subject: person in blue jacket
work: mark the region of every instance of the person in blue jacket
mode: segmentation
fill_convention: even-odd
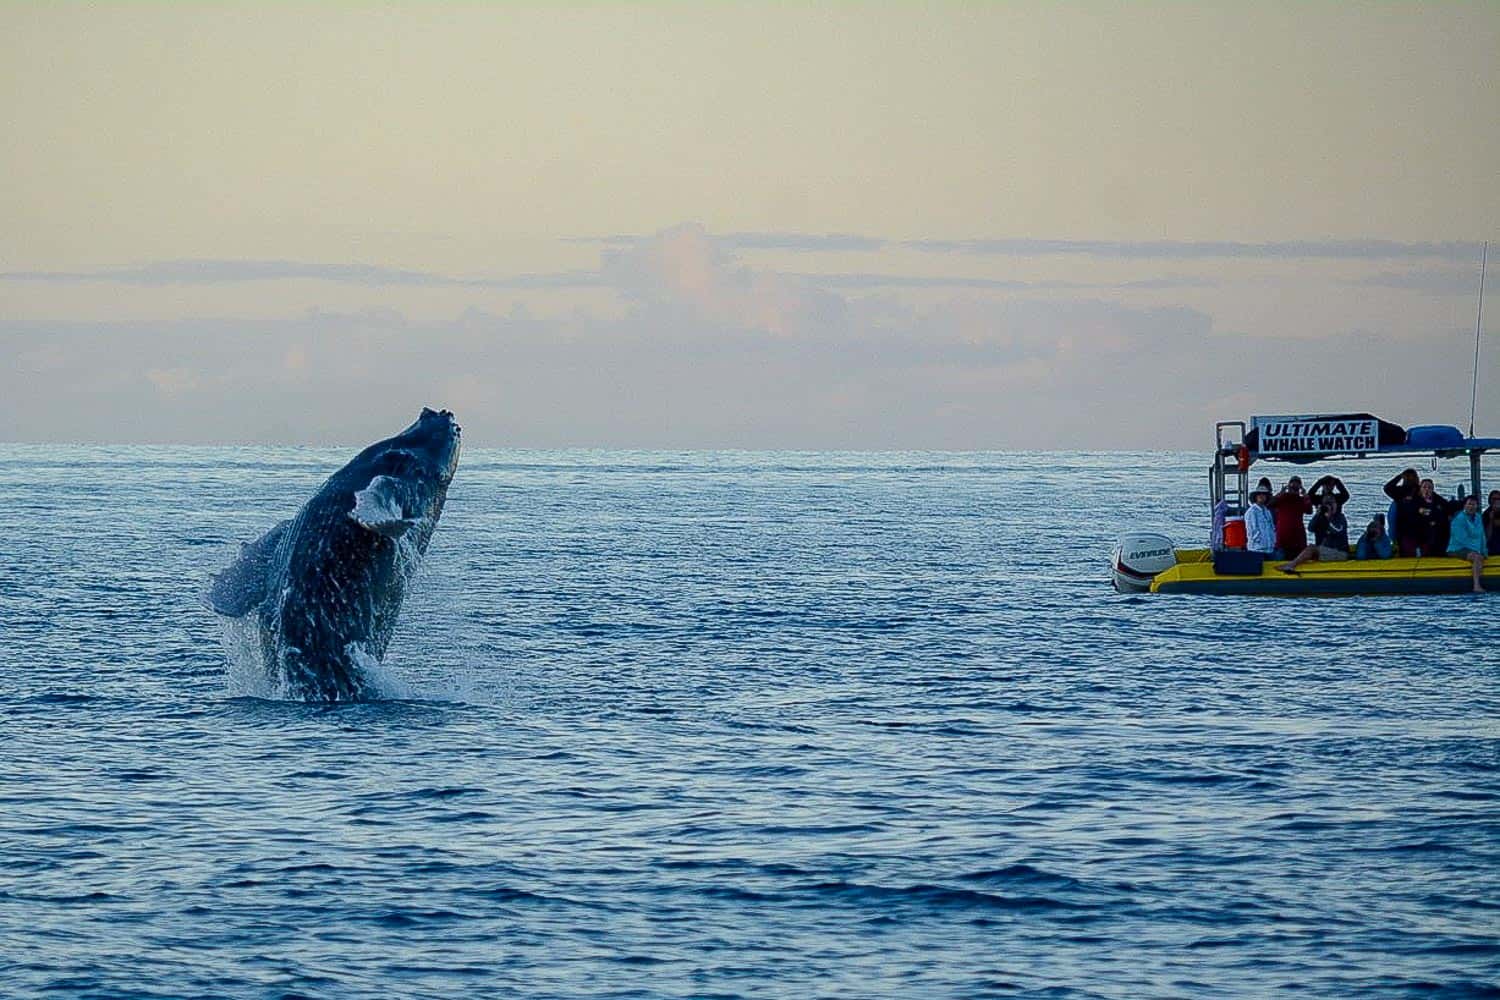
[[[1471,495],[1465,498],[1462,510],[1454,516],[1450,524],[1447,554],[1471,562],[1474,593],[1484,593],[1481,578],[1487,551],[1484,527],[1479,515],[1478,495]]]
[[[1355,556],[1356,560],[1386,559],[1391,558],[1393,553],[1393,542],[1386,530],[1386,515],[1376,514],[1371,521],[1357,543]]]

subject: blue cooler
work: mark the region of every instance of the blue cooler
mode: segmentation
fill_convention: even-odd
[[[1263,563],[1267,557],[1263,553],[1245,550],[1221,550],[1214,553],[1213,562],[1214,570],[1217,575],[1238,576],[1262,576]]]

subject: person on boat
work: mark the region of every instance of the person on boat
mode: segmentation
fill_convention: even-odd
[[[1384,492],[1392,501],[1392,512],[1394,516],[1390,526],[1395,538],[1401,557],[1415,557],[1422,542],[1422,531],[1414,512],[1420,493],[1419,475],[1414,468],[1406,468],[1384,485]]]
[[[1231,505],[1226,497],[1219,501],[1213,509],[1212,513],[1210,539],[1210,549],[1215,552],[1224,550],[1224,530]]]
[[[1348,560],[1350,556],[1347,520],[1341,510],[1336,496],[1326,491],[1322,493],[1319,508],[1309,524],[1316,542],[1303,548],[1292,560],[1277,567],[1281,572],[1294,573],[1299,566],[1308,561],[1323,561],[1327,562]]]
[[[1291,476],[1281,492],[1271,499],[1269,506],[1274,513],[1276,530],[1276,548],[1283,553],[1300,553],[1307,547],[1307,536],[1303,518],[1314,510],[1313,504],[1304,491],[1300,476]]]
[[[1386,529],[1385,515],[1376,514],[1372,519],[1357,543],[1355,556],[1356,560],[1390,559],[1394,551],[1392,540]]]
[[[1308,498],[1315,508],[1320,507],[1325,496],[1330,496],[1336,501],[1337,507],[1341,511],[1350,498],[1350,493],[1341,479],[1333,475],[1325,475],[1315,482],[1313,486],[1308,492]]]
[[[1482,522],[1485,528],[1487,552],[1493,554],[1500,554],[1500,490],[1492,490],[1488,495],[1488,505],[1482,516]]]
[[[1484,593],[1481,578],[1487,551],[1486,540],[1480,515],[1477,495],[1471,495],[1465,499],[1463,509],[1452,517],[1450,528],[1450,539],[1446,550],[1447,555],[1466,560],[1471,564],[1473,581],[1473,592]]]
[[[1245,515],[1245,520],[1247,535],[1247,550],[1260,553],[1269,557],[1284,558],[1284,554],[1277,551],[1276,542],[1276,523],[1274,515],[1268,506],[1272,493],[1271,485],[1268,479],[1262,478],[1251,493],[1251,504]]]
[[[1447,553],[1451,518],[1462,505],[1449,501],[1436,492],[1432,479],[1425,478],[1420,481],[1419,492],[1409,513],[1416,526],[1417,544],[1417,556],[1439,556]]]

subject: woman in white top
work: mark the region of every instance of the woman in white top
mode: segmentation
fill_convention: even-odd
[[[1248,550],[1270,556],[1276,556],[1276,536],[1274,514],[1267,505],[1272,493],[1269,480],[1263,477],[1251,493],[1251,504],[1245,515]]]

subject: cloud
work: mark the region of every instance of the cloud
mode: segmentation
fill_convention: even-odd
[[[604,252],[600,278],[607,284],[634,298],[660,303],[673,301],[692,305],[702,317],[784,331],[811,317],[842,311],[846,304],[825,290],[934,289],[965,289],[1015,292],[1034,292],[1215,287],[1216,281],[1188,276],[1170,275],[1128,282],[1036,281],[969,275],[918,275],[884,272],[803,272],[756,270],[740,263],[732,251],[744,243],[736,236],[714,236],[698,223],[685,223]]]
[[[1077,288],[1088,287],[1071,283],[1036,283],[1010,279],[961,276],[908,275],[884,273],[803,273],[787,275],[805,282],[832,288],[860,289],[881,288],[960,288],[1020,291],[1044,286]]]
[[[0,424],[5,438],[26,440],[239,441],[355,444],[401,425],[423,404],[458,408],[472,446],[916,448],[1133,447],[1200,445],[1214,419],[1331,407],[1374,410],[1402,422],[1450,420],[1459,389],[1451,361],[1472,348],[1464,336],[1433,336],[1412,342],[1350,334],[1313,342],[1218,335],[1206,314],[1181,307],[1135,308],[1101,300],[959,298],[919,307],[878,296],[845,302],[844,309],[789,333],[754,328],[738,317],[644,301],[617,318],[583,315],[552,319],[471,311],[453,320],[423,324],[393,313],[314,313],[279,321],[191,320],[168,324],[0,324]],[[1232,395],[1239,410],[1214,406]]]
[[[1113,287],[1121,289],[1135,289],[1139,290],[1158,289],[1186,289],[1190,288],[1205,289],[1221,287],[1221,282],[1208,278],[1180,275],[1166,275],[1160,277],[1127,281],[1111,286],[1095,286],[1099,287]]]
[[[458,277],[434,273],[357,264],[340,265],[284,260],[240,260],[198,259],[153,262],[139,267],[82,271],[21,271],[0,273],[0,280],[35,282],[111,282],[144,286],[205,285],[273,281],[309,280],[372,286],[503,288],[548,288],[597,287],[600,280],[597,272],[579,271],[487,277]]]
[[[870,272],[854,273],[824,273],[802,272],[787,275],[810,284],[833,288],[860,289],[899,288],[928,289],[975,289],[1001,291],[1090,291],[1136,289],[1216,288],[1219,283],[1210,279],[1187,276],[1172,276],[1121,282],[1089,282],[1056,280],[1036,281],[969,276],[908,275]]]
[[[884,238],[855,234],[817,234],[786,232],[735,232],[718,235],[715,240],[725,249],[738,250],[780,250],[814,252],[875,252],[888,248],[891,241]],[[616,234],[604,236],[569,237],[568,242],[596,244],[612,247],[633,247],[650,240],[651,236]]]
[[[749,233],[728,233],[721,239],[727,247],[740,250],[788,250],[814,252],[874,252],[886,249],[890,242],[882,238],[848,234]]]
[[[471,312],[454,322],[420,323],[389,315],[315,313],[283,321],[192,320],[171,324],[0,325],[0,356],[14,359],[0,376],[0,424],[22,439],[66,440],[358,442],[424,404],[458,405],[473,444],[753,447],[1041,446],[1057,437],[1051,419],[1073,427],[1069,385],[1099,364],[1130,372],[1134,355],[1181,354],[1205,335],[1207,318],[1185,310],[1130,310],[1106,304],[955,302],[919,309],[876,299],[850,305],[848,312],[791,333],[745,325],[742,317],[679,311],[669,323],[660,304],[642,303],[623,317],[551,320]],[[49,345],[44,358],[28,352],[41,340]],[[38,378],[37,363],[50,365],[50,378]]]
[[[1448,268],[1415,270],[1401,272],[1384,272],[1353,280],[1353,284],[1365,287],[1379,287],[1405,290],[1442,296],[1478,296],[1480,280],[1479,268],[1470,267],[1452,267]]]
[[[1400,242],[1381,240],[1284,241],[1259,243],[1224,241],[1113,241],[1014,239],[975,239],[971,240],[920,240],[902,242],[901,246],[926,252],[988,256],[1036,256],[1064,254],[1133,259],[1154,259],[1167,258],[1196,259],[1215,258],[1376,260],[1400,258],[1437,258],[1470,259],[1478,253],[1479,244],[1459,242]]]
[[[883,293],[844,296],[806,277],[750,268],[700,226],[685,224],[603,254],[598,279],[623,297],[624,311],[539,318],[520,308],[500,316],[471,307],[447,322],[419,323],[390,308],[337,312],[316,309],[280,322],[201,319],[164,323],[0,324],[0,358],[14,358],[0,377],[0,424],[23,437],[153,440],[355,441],[383,431],[393,415],[429,403],[462,402],[471,442],[558,445],[878,447],[1044,444],[1060,432],[1045,425],[1079,373],[1103,364],[1129,370],[1134,356],[1189,354],[1210,332],[1208,316],[1181,308],[1136,309],[1109,302],[992,297],[975,290],[920,306]]]
[[[619,249],[605,250],[603,269],[494,276],[465,277],[364,265],[334,265],[284,260],[223,260],[211,259],[162,261],[136,267],[82,271],[28,271],[0,272],[2,281],[50,283],[114,283],[149,287],[200,286],[300,280],[377,287],[450,288],[532,290],[616,287],[627,292],[639,285],[625,275],[631,261],[663,255],[665,241],[682,242],[690,230],[703,246],[727,260],[729,251],[740,245],[731,237],[712,237],[701,227],[689,224],[649,237],[631,240]],[[1213,287],[1214,282],[1199,278],[1172,276],[1119,283],[1053,281],[1035,282],[977,276],[951,276],[869,272],[841,273],[781,272],[779,280],[809,287],[866,288],[962,288],[1008,290]],[[770,271],[754,272],[741,268],[744,279],[730,278],[730,282],[766,281]],[[658,262],[658,278],[668,278],[665,259]],[[674,281],[689,277],[679,270]]]
[[[1459,241],[1419,242],[1369,239],[1250,242],[1214,240],[1202,241],[1174,240],[1130,241],[1006,238],[900,240],[856,234],[803,234],[779,232],[736,232],[716,238],[725,249],[778,250],[793,252],[873,252],[900,249],[934,254],[1023,257],[1067,255],[1128,259],[1216,259],[1343,260],[1440,259],[1471,260],[1479,257],[1480,243]],[[648,236],[619,234],[607,236],[572,238],[574,242],[596,243],[614,247],[634,247],[652,239]]]
[[[169,397],[199,390],[202,386],[204,381],[198,372],[187,368],[175,367],[166,369],[156,368],[147,370],[145,374],[148,381],[160,392]]]
[[[671,316],[738,329],[760,330],[783,335],[827,325],[843,310],[844,302],[803,279],[768,271],[758,271],[742,265],[699,224],[687,223],[667,229],[626,249],[605,251],[600,271],[605,281],[630,299]]]
[[[80,271],[0,271],[0,281],[46,283],[114,283],[150,287],[230,285],[254,282],[310,281],[383,288],[434,288],[527,291],[610,288],[647,298],[676,282],[675,292],[692,291],[692,283],[714,280],[717,285],[696,287],[698,306],[709,309],[708,296],[716,298],[721,312],[749,314],[753,298],[770,310],[754,321],[785,326],[792,313],[808,304],[817,289],[965,289],[1007,291],[1216,288],[1212,279],[1183,275],[1162,275],[1112,282],[1019,279],[1000,276],[869,271],[833,272],[753,270],[734,262],[733,253],[743,250],[773,250],[785,253],[911,251],[961,257],[1038,257],[1069,255],[1144,261],[1233,259],[1314,260],[1473,259],[1477,245],[1465,243],[1402,243],[1378,240],[1262,243],[1166,241],[1136,242],[1020,239],[895,241],[851,234],[739,233],[712,235],[698,223],[685,223],[648,236],[622,235],[571,239],[602,244],[601,268],[553,272],[464,276],[363,264],[335,264],[290,260],[185,259],[154,262],[138,266]],[[1359,284],[1446,294],[1460,293],[1470,278],[1465,268],[1455,267],[1416,273],[1386,273],[1357,280]],[[695,261],[704,266],[695,277],[685,269]]]
[[[593,283],[618,292],[620,308],[538,314],[516,305],[497,313],[471,306],[442,321],[417,320],[395,309],[313,310],[277,321],[202,317],[162,323],[0,322],[0,437],[29,440],[360,442],[387,433],[423,404],[458,408],[471,445],[666,447],[963,448],[1199,446],[1215,420],[1265,412],[1369,409],[1402,423],[1442,422],[1466,407],[1472,330],[1425,327],[1380,335],[1333,331],[1319,337],[1230,335],[1202,306],[1137,304],[1141,296],[1110,296],[1125,284],[1014,281],[1004,278],[938,283],[917,276],[787,273],[750,266],[700,225],[685,224],[603,251]],[[1500,425],[1500,393],[1482,398],[1481,425]],[[1200,287],[1197,278],[1147,278],[1147,288]],[[931,295],[902,296],[904,288],[931,288]]]

